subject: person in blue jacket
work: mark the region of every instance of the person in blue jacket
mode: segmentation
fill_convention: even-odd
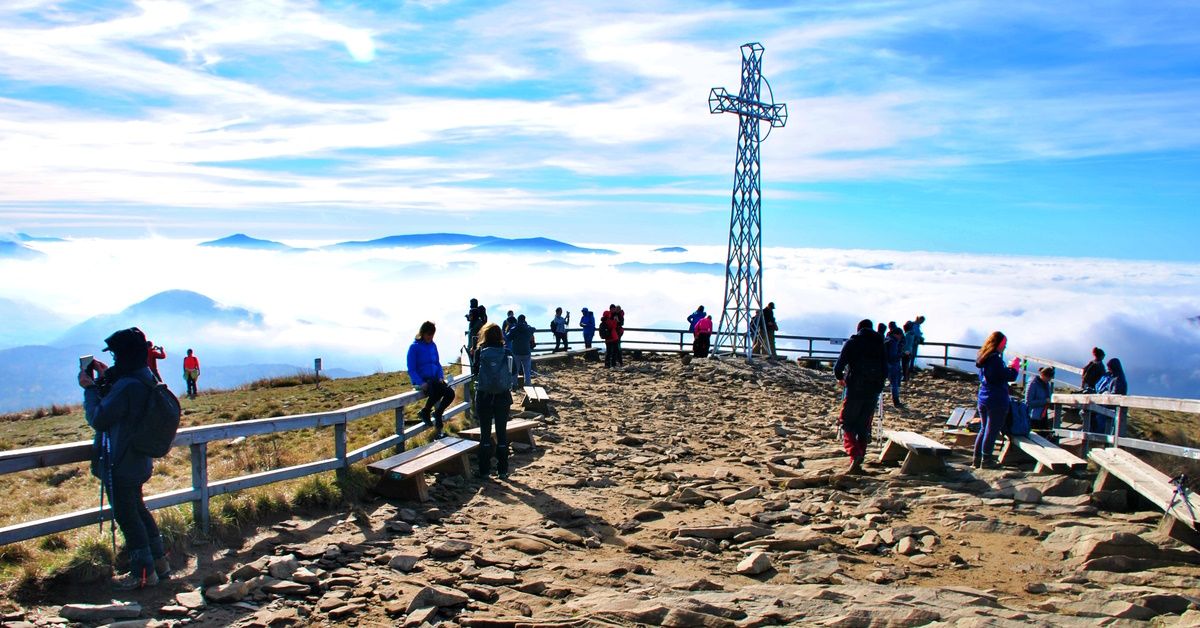
[[[1128,386],[1121,362],[1118,358],[1111,358],[1106,363],[1107,369],[1096,383],[1094,392],[1099,394],[1128,395]],[[1091,431],[1099,433],[1110,434],[1114,431],[1111,418],[1099,413],[1091,413]],[[1120,437],[1126,435],[1128,421],[1122,421]],[[1117,407],[1107,406],[1119,411]]]
[[[687,321],[689,324],[688,332],[693,334],[696,324],[706,316],[705,310],[703,305],[700,305],[695,312],[694,312],[687,317]]]
[[[1052,394],[1052,382],[1056,374],[1055,367],[1047,366],[1039,369],[1038,376],[1029,381],[1025,391],[1025,402],[1029,412],[1030,425],[1036,429],[1044,429],[1049,427],[1048,423],[1047,410]]]
[[[532,371],[531,350],[536,329],[529,325],[524,314],[518,316],[516,325],[510,329],[506,337],[515,360],[515,366],[519,367],[523,375],[525,386],[531,386]]]
[[[92,473],[101,480],[116,522],[122,532],[129,557],[129,571],[113,580],[114,589],[128,590],[157,585],[160,576],[166,577],[170,569],[160,531],[143,498],[143,486],[152,475],[152,459],[133,448],[131,430],[135,428],[152,389],[158,382],[147,365],[147,342],[142,331],[135,327],[118,331],[107,337],[105,350],[113,353],[115,362],[111,368],[97,359],[82,367],[77,380],[84,391],[84,409],[86,421],[95,431],[93,446]]]
[[[585,349],[591,349],[592,343],[596,330],[596,321],[593,313],[587,307],[582,308],[579,323],[583,333]]]
[[[1000,429],[1007,419],[1011,404],[1008,385],[1017,379],[1020,359],[1016,357],[1011,365],[1004,365],[1003,352],[1007,343],[1007,337],[1000,331],[994,331],[987,338],[978,352],[976,364],[978,370],[980,385],[978,395],[978,406],[982,424],[974,445],[973,468],[995,468],[995,459],[993,453],[995,441]]]
[[[422,324],[407,353],[407,368],[412,385],[420,390],[427,398],[425,405],[418,415],[425,424],[430,424],[431,415],[435,423],[435,439],[444,438],[443,413],[455,398],[455,392],[446,381],[436,345],[433,341],[436,330],[434,322],[427,321]]]

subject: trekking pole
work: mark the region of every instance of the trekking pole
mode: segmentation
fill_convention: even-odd
[[[1166,513],[1169,517],[1177,497],[1186,505],[1192,519],[1196,520],[1196,515],[1186,494],[1188,490],[1186,486],[1188,479],[1186,473],[1184,472],[1171,479],[1171,483],[1176,487],[1165,510]]]
[[[103,535],[103,512],[105,497],[105,477],[108,472],[102,473],[99,495],[99,509],[97,514],[99,529],[98,531],[101,536]],[[103,459],[104,455],[103,452],[107,447],[107,435],[102,433],[101,442],[101,455],[102,457],[101,464],[106,466],[107,462]]]

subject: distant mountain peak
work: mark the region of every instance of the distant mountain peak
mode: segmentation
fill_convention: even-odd
[[[340,242],[328,248],[382,248],[405,247],[441,246],[452,246],[470,244],[479,244],[501,239],[491,236],[478,236],[454,233],[429,233],[425,234],[409,234],[395,235],[369,240]]]
[[[663,247],[655,249],[654,248],[654,252],[665,253],[685,253],[689,251],[683,247],[673,246],[670,247]]]
[[[15,259],[35,259],[43,257],[45,254],[30,247],[20,242],[8,240],[0,240],[0,258]]]
[[[226,237],[215,240],[200,243],[199,246],[236,248],[266,250],[293,250],[293,248],[285,244],[274,241],[255,238],[242,233],[237,233]]]

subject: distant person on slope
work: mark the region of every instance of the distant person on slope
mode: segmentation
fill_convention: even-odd
[[[508,457],[507,422],[513,401],[511,391],[514,381],[509,363],[513,358],[513,353],[505,348],[505,341],[500,328],[493,323],[487,323],[480,332],[475,353],[471,361],[472,372],[475,377],[475,415],[481,431],[477,459],[476,478],[485,479],[489,476],[493,453],[492,428],[495,428],[496,442],[494,453],[497,463],[497,472],[500,479],[508,478]]]
[[[188,398],[193,399],[197,396],[197,383],[200,373],[200,364],[198,358],[193,354],[193,350],[189,348],[183,361],[183,373],[186,385]]]
[[[531,350],[536,329],[529,325],[524,314],[517,316],[517,321],[506,337],[508,341],[516,363],[524,377],[524,386],[530,386],[532,381],[532,371]]]
[[[1104,365],[1105,351],[1098,347],[1093,347],[1092,352],[1093,358],[1083,369],[1081,380],[1082,393],[1086,394],[1096,392],[1096,387],[1106,372],[1105,363]]]
[[[694,333],[697,323],[705,317],[704,305],[699,305],[696,311],[689,315],[686,320],[689,324],[688,333]]]
[[[847,340],[834,367],[834,373],[840,386],[845,387],[845,395],[839,419],[843,432],[843,446],[852,461],[848,473],[861,473],[867,446],[870,440],[872,419],[884,382],[887,367],[882,337],[873,329],[872,321],[865,319],[858,324],[856,334]]]
[[[694,335],[693,348],[693,353],[695,357],[702,358],[708,357],[710,347],[713,325],[711,316],[706,315],[695,323],[693,331]]]
[[[1056,373],[1055,367],[1047,366],[1039,369],[1038,376],[1029,381],[1025,391],[1025,402],[1029,412],[1030,425],[1034,429],[1045,429],[1050,428],[1047,411],[1052,394],[1052,382]]]
[[[467,349],[469,353],[473,352],[479,331],[487,321],[486,308],[480,305],[477,298],[471,298],[469,304],[469,309],[465,317],[468,321],[468,336]]]
[[[775,316],[775,303],[769,302],[763,311],[763,322],[765,327],[767,346],[771,358],[777,357],[777,351],[775,337],[778,326]]]
[[[561,344],[562,351],[568,351],[567,327],[569,324],[570,313],[566,312],[566,317],[563,316],[563,308],[557,307],[555,311],[555,316],[551,323],[551,329],[555,339],[555,345],[551,352],[558,352]]]
[[[147,365],[148,344],[143,333],[136,327],[118,331],[107,338],[105,350],[112,352],[115,361],[112,368],[97,360],[80,370],[78,381],[84,391],[84,409],[87,422],[95,431],[92,453],[92,473],[101,480],[115,519],[123,534],[130,561],[128,572],[114,579],[113,587],[124,591],[156,585],[169,571],[162,535],[143,498],[143,485],[152,476],[152,459],[131,447],[132,431],[136,426],[152,388],[157,382]]]
[[[594,313],[584,306],[581,310],[579,322],[583,335],[585,349],[591,349],[594,336],[596,332],[597,326]]]
[[[1003,354],[1007,344],[1007,337],[1001,331],[994,331],[987,338],[978,353],[976,362],[980,384],[978,394],[978,407],[982,423],[974,445],[973,468],[995,468],[995,459],[993,454],[994,444],[998,433],[1007,420],[1011,405],[1009,393],[1009,384],[1017,379],[1020,359],[1015,357],[1012,364],[1005,366]]]
[[[150,341],[146,341],[147,353],[146,364],[159,383],[163,381],[157,367],[157,360],[166,358],[165,350],[160,346],[156,346]]]
[[[426,425],[430,424],[431,414],[435,424],[435,440],[444,437],[443,415],[445,410],[454,400],[455,392],[446,382],[437,347],[433,340],[437,328],[433,322],[427,321],[422,324],[407,353],[407,368],[412,385],[426,395],[427,399],[423,409],[419,411],[418,416]]]

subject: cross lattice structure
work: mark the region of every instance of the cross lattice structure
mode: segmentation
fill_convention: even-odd
[[[708,96],[710,113],[735,113],[740,118],[731,208],[723,311],[712,349],[714,354],[725,352],[744,355],[750,360],[756,347],[764,347],[768,353],[765,322],[760,314],[763,307],[762,282],[762,254],[760,145],[765,137],[760,134],[760,122],[769,123],[768,134],[771,128],[785,126],[787,118],[787,104],[775,103],[769,84],[761,73],[764,48],[759,42],[741,45],[742,61],[741,87],[738,95],[732,95],[724,88],[713,88]],[[769,102],[762,101],[761,88],[766,85]]]

